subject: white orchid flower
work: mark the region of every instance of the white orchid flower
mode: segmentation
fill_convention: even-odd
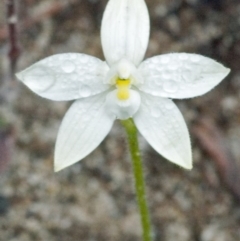
[[[104,13],[101,30],[101,40],[106,62],[96,58],[83,54],[74,53],[58,54],[44,59],[17,74],[18,78],[35,93],[45,98],[58,101],[76,100],[66,114],[61,125],[56,142],[55,155],[55,170],[58,171],[84,158],[98,146],[109,132],[115,119],[125,119],[132,118],[141,134],[157,152],[170,161],[187,169],[192,168],[192,158],[189,134],[184,119],[175,104],[169,98],[183,99],[199,96],[207,92],[217,85],[231,71],[212,59],[195,54],[179,53],[166,54],[150,58],[142,62],[149,41],[149,14],[144,0],[110,0]]]

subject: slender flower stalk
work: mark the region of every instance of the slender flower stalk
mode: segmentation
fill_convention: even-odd
[[[132,119],[127,119],[129,120],[123,120],[122,123],[126,131],[131,155],[133,170],[135,182],[135,187],[137,198],[140,213],[141,217],[141,221],[143,233],[142,232],[143,241],[150,241],[152,240],[152,236],[149,212],[146,197],[145,186],[144,175],[141,157],[138,142],[138,132],[136,127]]]

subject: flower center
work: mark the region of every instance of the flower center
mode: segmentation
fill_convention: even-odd
[[[131,83],[130,79],[119,79],[119,77],[116,81],[117,93],[117,98],[120,100],[125,100],[129,99],[130,95],[130,90],[129,92],[130,86],[130,81]]]

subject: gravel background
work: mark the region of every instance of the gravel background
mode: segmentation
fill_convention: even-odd
[[[215,89],[202,97],[176,102],[182,112],[190,130],[194,157],[194,168],[190,171],[186,171],[163,159],[140,137],[147,185],[147,194],[156,241],[240,241],[240,180],[239,176],[240,154],[240,1],[201,0],[147,0],[151,19],[151,37],[146,57],[171,52],[191,52],[206,55],[219,61],[232,69],[231,74]],[[0,117],[12,125],[0,132],[0,241],[71,241],[75,240],[90,241],[136,241],[141,240],[141,230],[133,186],[130,160],[123,130],[117,120],[111,132],[100,146],[84,160],[56,174],[53,171],[53,160],[54,144],[59,126],[70,102],[54,102],[43,99],[33,94],[21,84],[15,82],[0,101]],[[80,52],[103,58],[99,36],[101,19],[107,1],[93,0],[75,0],[69,1],[57,0],[23,0],[18,3],[19,16],[21,56],[18,61],[18,70],[22,69],[42,58],[53,54],[67,52]],[[0,76],[2,81],[10,81],[7,55],[8,43],[4,34],[5,18],[4,1],[0,2]],[[12,148],[13,152],[10,162],[8,156]]]

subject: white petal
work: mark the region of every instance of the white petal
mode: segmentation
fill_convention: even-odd
[[[107,61],[110,65],[114,64],[122,58],[126,58],[137,66],[142,60],[145,54],[146,49],[148,44],[150,24],[149,23],[149,16],[147,8],[144,0],[110,0],[105,10],[102,22],[101,35],[102,44],[105,57]]]
[[[176,106],[171,100],[159,97],[154,97],[147,94],[141,94],[141,106],[138,112],[134,117],[134,121],[141,134],[142,134],[153,148],[160,154],[170,161],[185,168],[190,169],[192,168],[192,157],[189,134],[184,120],[180,112]]]
[[[55,171],[59,171],[64,168],[73,164],[78,161],[82,159],[95,149],[102,141],[109,132],[116,117],[107,114],[104,102],[105,104],[106,93],[105,93],[91,97],[82,99],[81,99],[73,103],[73,104],[65,116],[62,123],[58,135],[55,150]]]
[[[177,53],[167,54],[154,57],[146,60],[139,66],[140,74],[142,74],[145,83],[139,88],[145,92],[157,96],[175,98],[180,98],[178,99],[195,97],[204,94],[209,91],[222,81],[228,74],[230,70],[217,62],[207,57],[195,54]]]
[[[57,54],[44,59],[38,62],[21,72],[17,74],[18,79],[19,79],[34,92],[42,97],[57,101],[66,100],[71,100],[94,95],[105,91],[109,86],[103,83],[106,74],[109,69],[106,64],[106,63],[94,57],[83,54],[71,53],[65,54]]]
[[[130,91],[130,95],[129,99],[125,100],[119,100],[117,97],[117,90],[115,90],[111,92],[107,95],[106,104],[106,106],[107,110],[115,116],[115,118],[123,120],[133,117],[135,113],[136,113],[140,106],[141,101],[140,96],[138,92],[134,90],[128,90]]]

